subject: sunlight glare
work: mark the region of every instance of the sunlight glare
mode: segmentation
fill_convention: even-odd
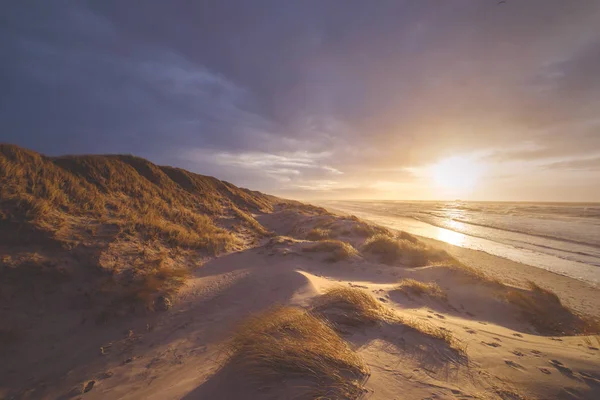
[[[442,188],[447,189],[465,191],[469,191],[473,189],[481,177],[483,170],[483,165],[469,158],[458,156],[442,159],[436,164],[432,166],[432,173],[433,179],[436,185]]]

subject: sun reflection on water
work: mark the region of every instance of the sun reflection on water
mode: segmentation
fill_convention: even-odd
[[[465,240],[465,235],[461,233],[446,229],[442,228],[438,228],[437,237],[438,240],[457,246],[462,246]]]

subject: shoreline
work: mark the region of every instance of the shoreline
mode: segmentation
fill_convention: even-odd
[[[366,210],[358,210],[351,208],[336,208],[336,206],[328,207],[328,202],[318,204],[332,212],[334,211],[342,215],[354,215],[370,222],[390,229],[401,230],[416,236],[428,238],[436,240],[460,247],[482,251],[495,256],[555,273],[588,283],[596,288],[600,288],[600,277],[598,273],[598,267],[578,261],[567,259],[554,255],[514,246],[482,237],[470,235],[425,222],[408,216],[389,214]]]
[[[563,303],[576,310],[591,316],[600,317],[600,289],[586,282],[550,271],[514,261],[479,250],[475,250],[453,245],[434,239],[419,236],[420,240],[433,247],[443,249],[466,265],[479,270],[510,285],[525,287],[528,281],[533,281],[540,286],[551,290],[557,294]]]
[[[511,260],[502,256],[489,253],[484,250],[473,249],[456,245],[421,235],[411,233],[425,243],[433,247],[443,249],[466,265],[479,270],[510,285],[522,287],[526,287],[528,281],[532,281],[540,286],[551,290],[557,294],[563,303],[577,311],[588,315],[600,318],[600,289],[592,283],[542,268]],[[363,213],[357,217],[389,229],[396,230],[402,230],[398,223],[388,224],[383,224],[378,220],[373,219]],[[353,213],[319,204],[333,214],[344,215],[357,215]]]

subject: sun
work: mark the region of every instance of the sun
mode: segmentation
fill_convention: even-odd
[[[460,156],[456,156],[441,160],[431,168],[432,176],[435,183],[438,187],[458,193],[468,192],[474,189],[481,177],[484,169],[482,164],[470,158]]]

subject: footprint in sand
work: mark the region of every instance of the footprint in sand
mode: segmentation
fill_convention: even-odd
[[[553,359],[549,363],[553,366],[560,372],[565,375],[569,376],[573,376],[573,371],[569,368],[567,367],[561,362],[557,360]]]
[[[551,371],[549,369],[540,367],[541,368],[539,368],[542,373],[549,375],[551,374]]]
[[[435,315],[435,316],[441,319],[445,319],[446,317],[440,314],[437,313],[433,315]]]
[[[521,365],[511,360],[504,360],[505,363],[509,366],[517,369],[524,370],[525,368]]]
[[[479,321],[477,322],[483,325],[488,325],[488,323],[487,322]]]
[[[543,353],[541,351],[537,350],[531,350],[531,353],[537,356],[541,356]]]
[[[523,357],[525,354],[519,351],[515,351],[517,350],[514,351],[511,353],[519,357]]]
[[[513,333],[513,336],[518,337],[523,337],[521,334],[517,333]]]
[[[487,346],[494,347],[501,347],[501,345],[499,343],[495,342],[486,342],[482,341],[481,343]]]
[[[580,375],[583,380],[589,385],[600,386],[600,378],[599,376],[584,372],[579,372]]]
[[[502,341],[500,338],[494,337],[492,338],[497,341]]]
[[[463,330],[464,328],[466,332],[470,334],[475,334],[476,332],[476,331],[468,327],[463,327]]]

